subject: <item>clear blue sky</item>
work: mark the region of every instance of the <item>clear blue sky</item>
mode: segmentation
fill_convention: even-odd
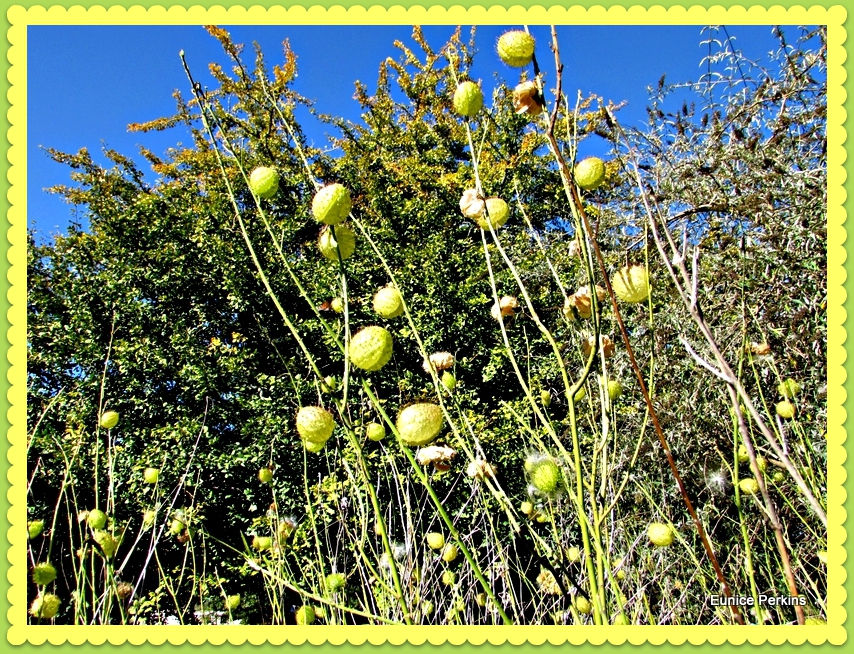
[[[102,144],[138,160],[153,181],[155,175],[137,155],[139,144],[159,154],[189,138],[183,128],[148,134],[129,133],[126,125],[174,114],[173,90],[180,89],[186,98],[191,94],[177,53],[183,49],[194,76],[205,86],[216,86],[206,67],[212,60],[230,68],[218,42],[201,27],[35,27],[28,27],[28,222],[42,241],[67,230],[73,208],[43,190],[52,185],[69,183],[69,169],[52,161],[39,147],[48,146],[70,153],[86,146],[99,162],[107,163],[100,153]],[[697,80],[703,71],[699,63],[706,52],[700,27],[655,27],[558,27],[562,59],[565,65],[564,90],[573,98],[577,90],[630,104],[619,114],[625,124],[638,125],[645,120],[646,89],[666,73],[669,81]],[[359,120],[359,107],[353,96],[356,79],[374,89],[380,63],[388,56],[398,57],[392,42],[398,39],[412,46],[410,26],[353,27],[227,26],[235,42],[244,44],[247,64],[253,64],[252,41],[260,43],[269,66],[282,61],[282,40],[288,39],[299,60],[295,90],[314,102],[319,112]],[[510,26],[479,28],[473,77],[482,81],[487,97],[497,78],[515,84],[519,72],[503,65],[495,53],[496,38]],[[729,26],[728,31],[738,48],[759,60],[777,46],[769,27]],[[530,28],[538,43],[538,58],[552,85],[554,77],[548,26]],[[323,147],[329,128],[305,112],[297,115],[309,140]],[[429,44],[437,50],[446,42],[454,27],[442,26],[424,28]],[[790,43],[798,37],[794,28],[788,30]]]

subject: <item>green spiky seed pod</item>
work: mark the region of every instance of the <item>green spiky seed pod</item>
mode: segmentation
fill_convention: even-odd
[[[98,530],[102,529],[106,526],[108,518],[106,514],[102,510],[94,509],[88,513],[87,522],[88,526],[94,530]]]
[[[532,502],[528,501],[523,501],[520,506],[520,511],[525,515],[530,517],[534,511],[534,507]]]
[[[544,494],[549,494],[555,491],[560,483],[561,475],[558,465],[551,459],[544,459],[536,464],[530,472],[530,483],[540,492]]]
[[[303,441],[304,448],[307,452],[314,453],[318,453],[325,449],[326,442]]]
[[[746,445],[742,444],[738,446],[737,456],[739,463],[746,463],[749,459],[749,455]]]
[[[620,614],[615,615],[612,621],[612,625],[629,625],[630,623],[629,619],[622,613],[618,613]]]
[[[483,105],[483,94],[479,86],[471,81],[464,81],[457,86],[453,98],[453,106],[456,113],[467,118],[472,118],[479,112]]]
[[[261,166],[254,169],[250,174],[249,183],[250,188],[258,197],[266,199],[272,198],[277,193],[279,186],[279,175],[274,168]]]
[[[149,509],[144,511],[142,520],[143,528],[144,530],[152,527],[156,519],[156,511]]]
[[[296,429],[302,440],[307,443],[318,443],[323,444],[331,437],[334,430],[335,424],[333,417],[328,411],[318,406],[301,407],[296,416]]]
[[[501,198],[492,197],[485,200],[486,211],[475,218],[476,223],[483,229],[488,231],[491,223],[493,229],[496,230],[503,226],[507,221],[509,217],[509,205]]]
[[[116,592],[120,599],[126,599],[133,591],[133,585],[128,582],[119,582],[116,587]]]
[[[447,371],[444,371],[441,378],[441,382],[444,387],[451,393],[456,387],[456,380],[453,374]]]
[[[317,221],[329,225],[340,225],[348,216],[352,207],[351,197],[348,189],[342,185],[335,183],[323,187],[315,194],[312,204],[312,213]]]
[[[43,562],[35,565],[33,569],[32,576],[34,583],[39,586],[43,586],[52,582],[56,579],[57,573],[55,567],[49,562]]]
[[[621,396],[623,388],[620,382],[615,380],[608,380],[608,394],[611,401],[615,401]]]
[[[442,574],[442,583],[448,586],[453,586],[456,582],[456,575],[453,571],[447,570]]]
[[[341,573],[331,573],[326,576],[326,584],[330,592],[339,592],[344,588],[346,581],[345,575]]]
[[[587,394],[586,389],[583,385],[577,391],[573,397],[574,403],[579,403],[585,398]]]
[[[497,43],[497,53],[501,60],[507,65],[513,67],[523,67],[531,63],[534,54],[535,46],[535,40],[530,34],[522,30],[513,30],[502,34]]]
[[[477,604],[481,607],[486,607],[487,597],[486,593],[482,592],[478,593],[475,599]]]
[[[426,541],[429,547],[434,550],[438,550],[442,549],[445,545],[445,539],[443,534],[435,532],[431,532],[426,535]]]
[[[119,541],[106,531],[96,531],[94,535],[94,540],[100,547],[105,558],[109,559],[114,556],[119,545]]]
[[[330,376],[325,376],[321,385],[321,392],[327,393],[334,392],[338,388],[338,383],[335,377],[330,375]]]
[[[380,441],[384,439],[386,435],[386,430],[383,424],[374,422],[367,425],[366,430],[366,435],[369,440],[374,441]]]
[[[546,407],[550,406],[552,400],[552,396],[550,392],[546,390],[542,390],[540,396],[542,405]]]
[[[186,526],[183,520],[175,516],[170,523],[169,533],[174,536],[181,534],[184,530]]]
[[[631,265],[633,266],[624,267],[617,271],[611,279],[611,284],[615,294],[621,300],[628,303],[634,303],[644,301],[649,295],[650,287],[648,273],[646,267],[641,265]]]
[[[343,299],[339,297],[336,297],[331,300],[330,305],[331,309],[336,313],[341,314],[344,310]]]
[[[349,356],[352,363],[358,368],[368,371],[375,371],[379,370],[388,363],[392,356],[393,346],[392,336],[385,328],[377,326],[370,326],[362,329],[352,337],[349,346]]]
[[[584,596],[578,595],[575,599],[574,604],[579,613],[587,615],[591,614],[593,611],[593,606],[591,602]]]
[[[373,299],[373,307],[377,314],[386,319],[390,319],[401,316],[404,310],[402,295],[398,289],[389,285],[378,290]]]
[[[592,191],[599,187],[605,179],[605,166],[603,161],[596,157],[589,157],[576,164],[574,171],[574,178],[579,187],[585,190]]]
[[[457,547],[454,543],[449,543],[444,546],[441,557],[443,561],[449,563],[454,561],[457,557],[459,552]]]
[[[51,619],[55,617],[61,605],[61,599],[55,594],[48,593],[39,596],[34,599],[29,611],[32,616],[42,619]]]
[[[43,531],[44,527],[44,520],[34,520],[32,521],[28,521],[27,526],[29,539],[34,539],[41,535]]]
[[[764,473],[766,471],[767,467],[767,460],[765,457],[759,456],[757,457],[756,458],[756,462],[758,467],[760,471]]]
[[[111,429],[117,425],[119,421],[120,416],[118,412],[114,411],[107,411],[102,414],[100,418],[99,423],[101,427],[107,429]]]
[[[647,530],[647,535],[652,544],[658,547],[667,547],[672,544],[674,537],[673,531],[669,525],[662,523],[651,523]]]
[[[271,550],[272,546],[272,538],[265,536],[254,536],[252,542],[252,548],[259,552]]]
[[[329,260],[334,262],[338,262],[338,252],[340,248],[341,259],[345,260],[351,257],[355,251],[356,241],[354,231],[345,225],[339,225],[334,228],[335,232],[333,236],[332,227],[328,226],[324,227],[321,231],[318,240],[318,246],[323,256]]]
[[[273,478],[273,471],[268,467],[261,467],[258,472],[258,478],[261,482],[266,484],[271,482]]]
[[[789,378],[778,385],[778,391],[785,399],[793,399],[801,390],[801,385],[797,382]]]
[[[143,479],[145,483],[150,484],[156,484],[159,479],[159,469],[148,467],[143,472]]]
[[[312,625],[316,619],[316,612],[314,608],[307,605],[302,605],[296,612],[295,618],[298,625]]]
[[[238,594],[227,596],[225,603],[227,610],[232,611],[236,610],[240,606],[241,600],[241,596]]]
[[[784,400],[778,403],[777,403],[775,408],[776,412],[781,418],[786,419],[792,419],[795,414],[795,408],[793,404],[787,400]]]
[[[435,439],[441,431],[444,423],[444,417],[439,406],[429,403],[418,403],[406,407],[399,413],[396,424],[401,440],[407,445],[414,447],[426,446]]]
[[[566,553],[567,559],[571,562],[575,563],[581,560],[581,550],[577,547],[574,546],[567,548]]]
[[[750,495],[754,495],[760,492],[760,487],[758,481],[754,478],[746,478],[739,481],[738,485],[739,489],[743,494]]]
[[[776,483],[778,484],[783,482],[785,478],[784,473],[781,471],[776,471],[772,476],[772,480]]]

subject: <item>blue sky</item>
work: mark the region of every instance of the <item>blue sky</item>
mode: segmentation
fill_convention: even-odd
[[[189,86],[177,54],[182,49],[197,81],[212,88],[215,84],[206,67],[212,60],[230,67],[217,41],[201,27],[56,27],[38,26],[28,28],[28,222],[41,242],[67,230],[73,208],[43,190],[52,185],[69,183],[69,169],[50,160],[40,145],[72,153],[86,146],[99,162],[106,163],[99,151],[104,145],[139,160],[152,181],[155,176],[137,154],[140,144],[159,154],[189,138],[183,128],[148,134],[129,133],[126,125],[174,114],[173,90],[178,89],[189,98]],[[646,89],[666,73],[669,81],[697,80],[703,72],[699,65],[706,51],[700,26],[564,26],[557,28],[564,67],[564,91],[573,99],[577,90],[629,105],[619,114],[624,124],[639,125],[645,120]],[[387,56],[399,56],[392,44],[396,39],[414,47],[409,26],[226,26],[236,43],[244,43],[247,64],[253,63],[252,41],[258,41],[270,66],[282,61],[282,41],[287,38],[298,57],[297,92],[315,102],[318,112],[359,120],[359,107],[353,96],[356,79],[374,89],[379,65]],[[515,85],[519,71],[502,65],[495,52],[496,39],[510,26],[486,26],[478,28],[478,50],[471,76],[482,81],[486,95],[499,80]],[[746,55],[760,59],[777,46],[769,27],[728,26],[727,31]],[[538,58],[547,74],[547,86],[555,81],[548,26],[531,26],[538,43]],[[329,128],[304,111],[297,115],[310,142],[324,147]],[[453,26],[424,27],[428,43],[437,50],[453,32]],[[790,43],[798,37],[793,28],[788,30]]]

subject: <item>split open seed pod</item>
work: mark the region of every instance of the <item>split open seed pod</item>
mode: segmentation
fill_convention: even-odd
[[[517,114],[527,114],[531,116],[536,116],[543,112],[544,100],[535,82],[531,81],[525,81],[516,86],[513,93],[513,102],[514,108]]]
[[[446,370],[453,367],[455,360],[453,355],[448,352],[437,352],[430,355],[422,364],[423,369],[428,373],[433,369],[439,372]]]

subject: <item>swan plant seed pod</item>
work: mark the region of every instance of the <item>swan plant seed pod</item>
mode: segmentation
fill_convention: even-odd
[[[531,81],[525,81],[517,85],[513,92],[513,102],[514,108],[517,114],[527,114],[531,116],[536,116],[543,112],[544,105],[544,101],[535,82]]]
[[[582,189],[590,191],[599,187],[605,178],[605,169],[604,162],[600,159],[596,157],[589,157],[576,164],[574,171],[574,177],[576,182]]]
[[[558,465],[551,459],[546,458],[534,464],[530,472],[530,484],[541,493],[545,494],[549,494],[555,491],[560,483],[561,475]]]
[[[386,319],[391,319],[399,316],[404,312],[403,300],[400,291],[393,286],[389,285],[378,290],[373,299],[373,307],[377,314]]]
[[[426,541],[431,550],[441,550],[445,545],[445,539],[443,534],[435,532],[431,532],[426,535]]]
[[[60,598],[54,594],[48,593],[39,596],[34,599],[29,611],[32,616],[42,619],[51,619],[55,617],[58,612],[61,602]]]
[[[672,544],[674,537],[673,531],[669,525],[662,523],[651,523],[647,530],[647,535],[652,544],[658,547],[666,547]]]
[[[32,521],[28,521],[27,525],[28,533],[28,538],[33,539],[37,538],[43,531],[44,527],[44,520],[34,520]]]
[[[55,567],[49,562],[43,562],[35,565],[32,574],[33,582],[39,586],[44,586],[51,583],[56,579],[57,573]]]
[[[348,227],[344,225],[339,225],[334,227],[335,231],[334,236],[330,225],[325,227],[321,230],[318,240],[318,245],[322,255],[330,261],[338,262],[338,252],[340,248],[341,259],[345,260],[352,256],[355,251],[355,233]]]
[[[486,210],[474,219],[480,227],[485,230],[489,230],[491,224],[492,228],[496,230],[503,226],[507,221],[509,217],[509,205],[501,198],[492,197],[485,200]]]
[[[785,399],[792,399],[801,391],[801,385],[797,382],[789,378],[782,382],[778,386],[778,391]]]
[[[760,492],[760,488],[759,484],[756,479],[751,477],[740,480],[738,484],[739,490],[743,493],[747,495],[754,495]]]
[[[346,578],[344,574],[340,573],[331,573],[326,576],[326,582],[327,586],[331,592],[337,592],[341,591],[344,587],[346,582]]]
[[[384,439],[386,435],[386,430],[384,426],[379,423],[374,422],[367,425],[366,430],[366,434],[368,439],[372,441],[380,441]]]
[[[106,411],[101,415],[99,423],[102,428],[110,429],[116,426],[119,420],[120,416],[118,412],[114,411]]]
[[[631,265],[633,266],[624,267],[617,271],[611,279],[611,284],[615,294],[621,300],[628,303],[634,303],[644,301],[649,295],[649,279],[646,267],[641,265]]]
[[[87,524],[94,530],[103,529],[107,523],[107,515],[102,510],[94,509],[88,513]]]
[[[444,371],[441,378],[441,382],[445,388],[449,391],[453,391],[456,387],[456,380],[453,374],[448,371]]]
[[[296,612],[295,617],[297,625],[312,625],[316,619],[316,612],[314,608],[307,605],[302,605]]]
[[[793,404],[787,400],[784,400],[776,404],[776,413],[782,418],[787,420],[793,418],[795,414],[795,408]]]
[[[531,35],[523,30],[512,30],[501,35],[498,40],[497,47],[497,53],[501,60],[507,65],[513,67],[523,67],[531,63],[534,54],[535,46],[535,40]]]
[[[590,601],[586,597],[579,595],[575,599],[574,604],[579,613],[587,615],[591,614],[593,611],[593,607]]]
[[[350,191],[341,184],[335,183],[322,187],[315,195],[312,202],[312,214],[318,222],[328,225],[339,225],[347,218],[352,207]]]
[[[296,418],[296,429],[302,440],[308,443],[317,443],[324,444],[332,435],[335,425],[332,415],[326,410],[321,407],[315,406],[302,407],[298,412]]]
[[[385,328],[377,326],[370,326],[364,328],[352,337],[349,346],[349,357],[354,366],[366,371],[378,371],[391,359],[393,346],[391,334]]]
[[[417,403],[404,408],[399,414],[397,420],[397,427],[401,440],[407,445],[417,447],[427,445],[435,439],[443,428],[444,419],[441,409],[438,405],[428,403]]]
[[[268,167],[257,167],[250,173],[249,184],[250,188],[258,197],[266,199],[272,198],[277,193],[279,185],[279,175],[275,169]]]
[[[439,372],[453,367],[455,360],[453,355],[448,352],[437,352],[430,355],[428,359],[423,362],[422,366],[425,372],[430,373],[431,369],[432,368]]]
[[[456,113],[467,118],[472,118],[479,112],[483,105],[483,94],[479,86],[471,81],[464,81],[457,86],[453,98],[453,106]]]

